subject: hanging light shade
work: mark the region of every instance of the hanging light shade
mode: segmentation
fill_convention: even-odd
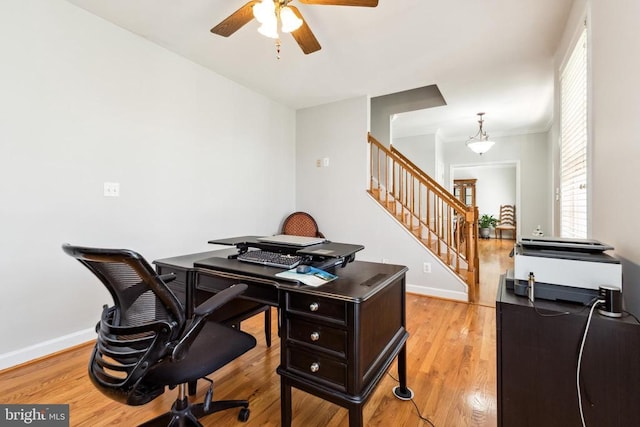
[[[255,4],[252,9],[255,18],[259,23],[263,24],[271,19],[276,20],[275,3],[271,0],[263,0]]]
[[[303,23],[302,19],[298,18],[290,7],[284,6],[286,7],[281,8],[280,12],[281,28],[283,32],[288,33],[294,31],[300,27]]]
[[[276,39],[280,38],[277,29],[277,22],[274,18],[274,20],[267,20],[258,28],[258,32],[263,35],[270,38]]]
[[[483,131],[483,118],[484,112],[476,113],[479,117],[478,124],[479,122],[479,130],[477,134],[469,138],[469,139],[466,143],[467,147],[476,153],[481,155],[489,150],[495,144],[494,141],[490,141],[489,137],[485,131]]]

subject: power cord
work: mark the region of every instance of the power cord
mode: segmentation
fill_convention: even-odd
[[[567,311],[556,313],[544,313],[540,312],[538,308],[535,304],[535,302],[528,298],[529,302],[532,304],[535,311],[539,316],[544,317],[557,317],[571,314],[572,313]],[[597,302],[598,298],[597,296],[587,302],[581,310],[573,312],[576,313],[582,313],[588,307]],[[640,323],[640,320],[630,313],[625,311],[625,312],[633,317]]]
[[[640,321],[638,317],[637,317],[633,314],[632,313],[625,310],[626,311],[623,311],[625,314],[630,316],[634,318],[636,322],[640,324]]]
[[[412,403],[417,413],[419,418],[423,421],[429,424],[430,426],[435,427],[435,423],[434,425],[428,418],[423,416],[420,411],[416,403],[413,398],[413,392],[410,399],[409,399]],[[395,381],[399,383],[399,380],[394,377],[387,370],[387,375],[388,375]]]
[[[591,307],[588,317],[579,352],[576,375],[576,385],[579,408],[582,425],[583,427],[587,427],[586,426],[583,409],[581,392],[580,391],[580,374],[581,364],[584,347],[592,318],[594,310],[600,304],[602,304],[606,301],[602,300],[596,300]]]
[[[556,313],[541,313],[535,303],[535,301],[528,297],[529,302],[533,305],[534,310],[539,316],[544,317],[557,317],[572,314],[568,311]]]

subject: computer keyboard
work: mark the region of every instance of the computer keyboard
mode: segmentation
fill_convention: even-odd
[[[261,250],[252,250],[254,251],[249,251],[242,254],[238,255],[237,259],[244,262],[254,263],[274,267],[289,269],[296,267],[302,260],[302,256],[293,255],[289,255],[278,253]]]

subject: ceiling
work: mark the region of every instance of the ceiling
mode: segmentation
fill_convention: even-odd
[[[380,0],[377,8],[309,5],[293,0],[323,48],[319,51],[305,56],[290,35],[282,34],[281,58],[277,60],[274,41],[258,34],[255,19],[227,38],[210,33],[211,28],[246,3],[244,0],[67,0],[72,3],[251,89],[292,108],[299,109],[364,95],[378,96],[436,84],[447,102],[446,106],[400,114],[393,123],[394,137],[439,132],[445,141],[465,139],[478,131],[476,112],[486,112],[484,129],[493,136],[548,130],[552,115],[553,81],[553,57],[564,28],[573,0]]]

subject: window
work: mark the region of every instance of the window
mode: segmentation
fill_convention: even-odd
[[[560,116],[560,233],[562,237],[573,238],[587,238],[587,144],[588,140],[587,105],[587,30],[584,28],[560,76]]]

